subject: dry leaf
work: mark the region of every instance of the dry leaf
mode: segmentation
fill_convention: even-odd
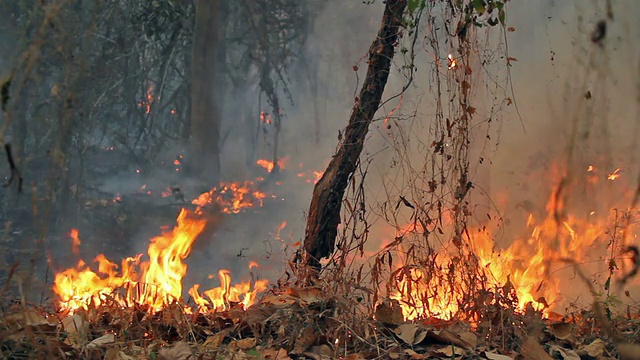
[[[409,355],[411,359],[428,359],[429,357],[429,356],[424,354],[420,354],[411,349],[406,349],[405,352],[405,354]]]
[[[315,303],[322,302],[326,300],[326,296],[322,289],[315,287],[311,287],[307,288],[294,288],[288,289],[287,293],[292,296],[300,299],[306,303],[309,304]]]
[[[604,341],[600,339],[597,339],[577,351],[578,355],[583,356],[587,356],[595,358],[601,357],[604,353],[604,350],[606,345]]]
[[[439,349],[430,351],[431,355],[449,358],[454,358],[456,357],[465,355],[466,351],[460,348],[450,345]]]
[[[201,351],[211,351],[216,350],[219,348],[223,341],[225,336],[226,336],[226,332],[223,331],[216,334],[208,337],[205,341],[200,347]]]
[[[569,323],[562,322],[551,325],[550,330],[550,331],[557,339],[564,340],[568,339],[573,336],[574,325],[573,325]]]
[[[111,344],[115,342],[115,335],[111,333],[109,333],[95,339],[88,344],[86,347],[90,349],[95,348],[109,344]]]
[[[135,357],[128,355],[122,351],[116,348],[109,348],[105,353],[105,355],[104,360],[137,360]]]
[[[62,321],[63,330],[67,332],[67,336],[64,341],[67,344],[73,347],[78,348],[80,347],[88,341],[89,323],[84,320],[80,315],[76,314],[65,318]]]
[[[294,348],[291,354],[302,354],[317,341],[317,335],[314,330],[310,327],[306,327],[298,337],[295,341]]]
[[[256,339],[254,338],[244,338],[246,339],[236,340],[231,342],[230,345],[231,348],[234,349],[246,350],[254,348],[256,345]]]
[[[285,350],[281,348],[279,349],[267,349],[263,351],[262,350],[262,355],[265,359],[282,360],[291,360],[291,359],[288,355],[286,350]]]
[[[385,300],[376,307],[375,316],[376,320],[384,324],[391,325],[399,324],[403,322],[404,318],[400,304],[397,300]]]
[[[170,346],[165,347],[161,348],[158,352],[158,356],[160,360],[180,360],[195,359],[195,356],[191,348],[187,343],[183,341],[179,341]]]
[[[556,352],[557,352],[561,355],[564,360],[580,360],[580,356],[574,351],[569,349],[565,349],[557,345],[552,345],[550,346],[552,355]]]
[[[485,351],[483,355],[488,359],[491,360],[513,360],[513,358],[509,357],[509,356],[497,354],[492,352],[489,352]]]
[[[623,343],[619,343],[616,347],[617,347],[618,354],[621,360],[636,360],[640,359],[640,345],[636,344]]]
[[[365,358],[358,353],[356,354],[351,354],[345,357],[344,356],[344,360],[365,360]]]
[[[553,360],[547,353],[544,349],[533,337],[529,336],[526,341],[522,344],[521,349],[522,356],[524,360]]]
[[[442,330],[434,330],[428,331],[427,335],[427,339],[428,338],[447,344],[452,344],[463,348],[470,349],[474,349],[477,345],[477,337],[472,333],[468,331],[464,330],[455,333],[446,329]]]
[[[415,345],[416,333],[418,332],[419,328],[417,324],[407,323],[409,324],[403,324],[399,326],[395,330],[396,335],[404,342],[409,345]]]
[[[401,356],[401,354],[393,352],[388,354],[389,358],[395,360],[395,359],[399,359]]]

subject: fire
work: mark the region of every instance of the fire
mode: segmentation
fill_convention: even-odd
[[[142,262],[142,254],[123,259],[120,265],[110,262],[102,253],[93,260],[97,265],[97,271],[92,270],[84,261],[80,260],[75,268],[68,269],[56,274],[53,289],[60,299],[60,309],[73,312],[81,308],[87,309],[90,304],[99,305],[106,303],[114,303],[123,307],[135,304],[145,306],[152,312],[157,312],[170,304],[181,300],[183,293],[182,280],[187,272],[187,266],[183,261],[189,256],[193,243],[204,230],[207,222],[203,215],[203,207],[215,202],[224,213],[235,213],[254,205],[251,201],[257,199],[261,201],[266,195],[249,189],[250,183],[239,184],[227,183],[202,195],[192,202],[198,207],[193,211],[182,209],[177,218],[175,227],[150,240],[147,252],[148,260]],[[230,273],[226,270],[220,270],[219,275],[222,286],[204,291],[202,296],[198,293],[199,285],[193,287],[188,291],[200,310],[214,310],[228,307],[230,303],[239,303],[246,307],[252,305],[258,293],[266,288],[267,280],[259,280],[232,285]],[[80,244],[77,230],[71,230],[74,247]],[[250,269],[257,267],[257,263],[251,262]]]
[[[300,178],[306,179],[305,180],[305,182],[311,183],[315,184],[316,183],[321,179],[324,174],[324,172],[320,171],[313,171],[309,172],[301,172],[296,175]]]
[[[612,276],[620,247],[626,240],[622,238],[623,230],[616,224],[620,222],[618,212],[612,211],[606,216],[595,216],[608,212],[585,211],[581,214],[568,212],[565,204],[554,191],[550,196],[546,206],[546,215],[529,214],[526,220],[526,230],[523,236],[515,237],[505,249],[497,249],[494,235],[501,231],[490,226],[482,226],[468,231],[468,247],[477,261],[477,267],[486,279],[486,289],[508,289],[517,296],[517,307],[521,312],[530,307],[548,316],[573,294],[567,294],[581,286],[567,286],[566,280],[575,285],[575,280],[567,280],[557,274],[566,267],[561,259],[576,259],[597,273],[608,272]],[[422,264],[401,267],[397,265],[390,279],[391,291],[390,298],[399,300],[405,318],[409,320],[424,317],[434,317],[449,319],[457,314],[464,295],[473,291],[469,286],[477,286],[463,280],[464,269],[453,268],[457,253],[439,249],[436,257]],[[408,234],[420,234],[434,229],[422,229],[420,224],[412,223],[398,230],[397,236]],[[606,252],[607,248],[618,241],[622,242]],[[612,180],[612,175],[619,175],[619,169],[606,178]],[[400,263],[408,263],[400,253]],[[587,171],[591,173],[596,170],[591,165]],[[590,185],[595,185],[587,177],[586,182]]]
[[[448,69],[450,70],[456,68],[457,64],[457,60],[454,58],[452,54],[448,54],[447,58],[448,62]]]
[[[80,244],[79,233],[77,229],[71,229],[70,236],[72,240],[72,253],[75,255],[79,255],[79,248]]]
[[[255,184],[249,180],[243,183],[223,183],[218,187],[214,188],[208,192],[202,194],[191,202],[200,208],[213,203],[220,207],[221,211],[228,214],[236,214],[247,208],[255,207],[255,205],[262,206],[264,199],[268,196],[264,193],[250,188]]]
[[[613,173],[609,174],[608,173],[607,179],[612,181],[617,179],[621,174],[620,175],[621,170],[620,168],[616,168]]]
[[[278,159],[276,163],[273,163],[275,162],[264,159],[260,159],[256,161],[256,164],[261,167],[267,170],[267,172],[271,173],[275,168],[276,170],[276,164],[278,169],[284,169],[287,159],[288,158],[284,157],[286,158]]]
[[[145,97],[145,98],[138,103],[138,107],[144,109],[144,113],[147,114],[151,113],[151,108],[154,101],[153,90],[153,86],[149,86],[146,92]]]

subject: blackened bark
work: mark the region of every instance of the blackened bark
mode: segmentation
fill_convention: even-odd
[[[388,77],[405,9],[407,5],[407,0],[387,0],[382,21],[381,27],[369,50],[369,64],[367,74],[359,96],[356,100],[342,141],[336,154],[332,159],[322,177],[315,186],[310,206],[305,235],[304,244],[305,255],[303,260],[304,264],[318,270],[320,266],[320,259],[329,257],[334,250],[343,196],[349,180],[356,169],[357,163],[363,148],[364,141],[370,124],[380,104],[381,99]]]

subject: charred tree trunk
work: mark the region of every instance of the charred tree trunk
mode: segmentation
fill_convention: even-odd
[[[221,119],[217,101],[218,99],[216,88],[216,63],[218,59],[217,49],[220,37],[220,15],[221,1],[199,0],[196,4],[196,17],[191,65],[191,119],[190,124],[192,148],[188,169],[189,173],[205,180],[209,183],[217,181],[220,174],[220,127]]]
[[[320,269],[320,259],[329,257],[334,251],[337,228],[340,220],[341,204],[349,179],[355,171],[369,126],[380,104],[381,99],[388,77],[397,39],[398,39],[404,11],[407,5],[407,0],[387,0],[382,21],[381,27],[369,50],[369,64],[367,74],[359,96],[356,100],[343,138],[336,155],[332,159],[322,177],[315,186],[310,206],[305,234],[303,264],[309,266],[316,271]]]

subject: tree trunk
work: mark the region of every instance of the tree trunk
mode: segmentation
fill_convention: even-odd
[[[188,159],[188,170],[190,174],[201,178],[209,183],[217,181],[220,175],[220,124],[221,120],[217,102],[217,95],[222,92],[216,92],[216,64],[219,59],[217,54],[220,37],[219,29],[221,1],[198,0],[196,4],[196,16],[191,67],[191,119],[190,123],[191,137],[191,159]]]
[[[393,58],[407,0],[387,0],[380,30],[369,51],[369,65],[366,77],[359,96],[356,100],[345,133],[336,155],[332,159],[322,177],[315,186],[310,206],[305,234],[304,245],[305,254],[303,260],[303,264],[309,266],[316,271],[320,269],[320,259],[329,257],[334,251],[337,228],[340,220],[341,204],[349,179],[355,171],[369,126],[380,104],[381,99],[388,77],[392,58]]]

